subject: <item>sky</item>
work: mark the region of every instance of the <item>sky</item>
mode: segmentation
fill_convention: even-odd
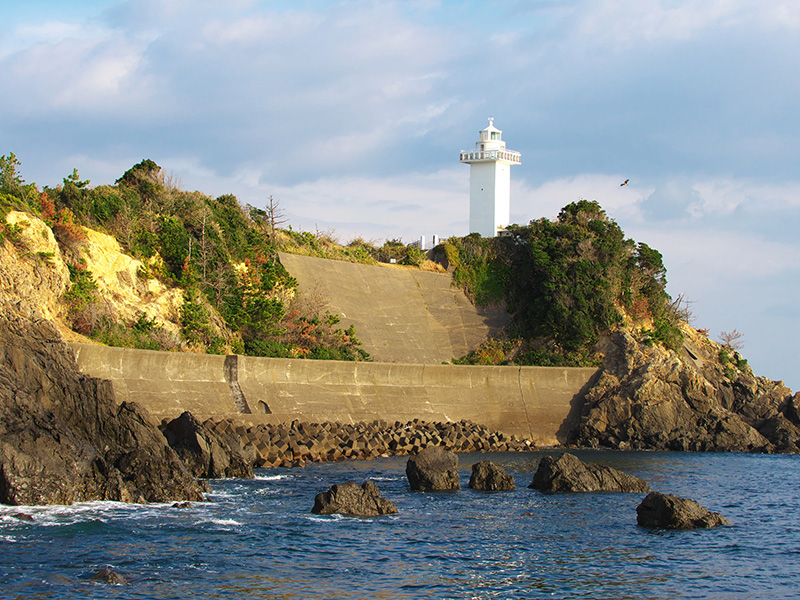
[[[459,163],[459,151],[471,149],[492,116],[509,148],[522,153],[522,165],[512,167],[511,220],[522,225],[540,217],[555,218],[562,207],[581,198],[598,201],[629,237],[658,249],[664,256],[670,295],[688,300],[694,324],[718,341],[721,332],[742,332],[742,352],[756,372],[800,391],[800,240],[795,233],[800,216],[800,4],[795,0],[299,0],[31,0],[0,3],[0,154],[16,153],[25,181],[54,187],[75,168],[94,185],[110,184],[143,158],[153,159],[184,188],[216,196],[232,192],[242,204],[262,206],[271,194],[280,204],[294,229],[331,234],[344,243],[357,236],[373,241],[468,234],[469,167]]]

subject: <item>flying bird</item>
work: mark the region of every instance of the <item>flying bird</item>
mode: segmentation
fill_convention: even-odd
[[[625,186],[627,186],[629,182],[629,179],[627,179],[622,183],[621,182],[620,187]]]

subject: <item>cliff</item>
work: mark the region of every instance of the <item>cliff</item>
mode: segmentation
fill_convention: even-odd
[[[647,449],[710,451],[798,452],[800,448],[800,394],[795,394],[782,383],[756,376],[738,354],[707,339],[689,326],[683,325],[684,343],[681,352],[674,352],[661,346],[642,343],[626,330],[618,330],[602,339],[599,346],[604,357],[602,371],[598,381],[587,393],[579,422],[569,437],[569,442],[578,446]]]
[[[6,216],[6,223],[16,230],[12,242],[0,246],[0,290],[2,300],[25,315],[36,313],[53,324],[68,341],[89,341],[73,330],[68,322],[69,302],[64,294],[71,288],[70,274],[63,250],[57,242],[52,229],[40,219],[30,214],[11,210]],[[73,262],[82,262],[95,281],[103,312],[119,321],[130,322],[140,315],[144,315],[166,331],[176,334],[180,331],[179,313],[183,300],[182,290],[168,288],[156,279],[141,278],[141,274],[147,271],[146,264],[124,253],[114,237],[88,228],[82,228],[84,238],[71,251],[77,255]]]
[[[145,410],[132,403],[116,404],[112,383],[83,376],[77,368],[73,354],[54,325],[62,316],[60,300],[69,278],[48,228],[43,229],[35,219],[30,219],[16,240],[17,247],[7,243],[0,246],[0,428],[0,503],[20,505],[62,503],[102,499],[135,502],[203,499],[203,489],[186,470]],[[12,215],[19,223],[25,216]]]

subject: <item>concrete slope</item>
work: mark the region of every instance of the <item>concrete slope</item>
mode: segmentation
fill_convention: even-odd
[[[297,279],[301,292],[318,291],[328,302],[328,310],[340,316],[343,327],[353,324],[364,349],[378,362],[394,362],[439,364],[467,354],[508,322],[508,314],[502,309],[484,310],[476,308],[461,290],[451,286],[451,275],[445,274],[359,264],[281,253],[280,260],[292,276]]]

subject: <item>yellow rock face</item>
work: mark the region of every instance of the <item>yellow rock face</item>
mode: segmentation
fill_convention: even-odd
[[[183,302],[182,292],[178,289],[171,289],[154,279],[141,280],[139,274],[144,267],[143,262],[124,253],[116,239],[111,236],[89,229],[83,229],[87,239],[82,244],[81,253],[94,277],[100,293],[114,308],[121,319],[128,321],[136,318],[142,312],[150,318],[154,318],[167,330],[176,334],[179,330],[179,309]]]
[[[7,241],[0,249],[0,301],[14,305],[19,312],[30,316],[37,315],[50,321],[58,321],[64,312],[59,301],[69,284],[69,272],[65,264],[52,231],[43,221],[26,213],[11,210],[6,217],[6,224],[19,230],[15,236],[17,243]]]
[[[66,312],[62,299],[70,284],[69,272],[51,228],[40,219],[27,213],[11,211],[6,216],[6,225],[15,231],[0,248],[0,303],[12,305],[17,311],[29,316],[35,315],[54,322],[67,339],[75,341],[77,335],[62,322]],[[168,288],[156,279],[141,279],[138,274],[144,267],[142,262],[124,253],[114,237],[92,230],[84,228],[85,239],[80,244],[80,253],[96,281],[100,295],[120,321],[132,321],[142,312],[172,333],[179,333],[179,311],[184,299],[181,290]]]

